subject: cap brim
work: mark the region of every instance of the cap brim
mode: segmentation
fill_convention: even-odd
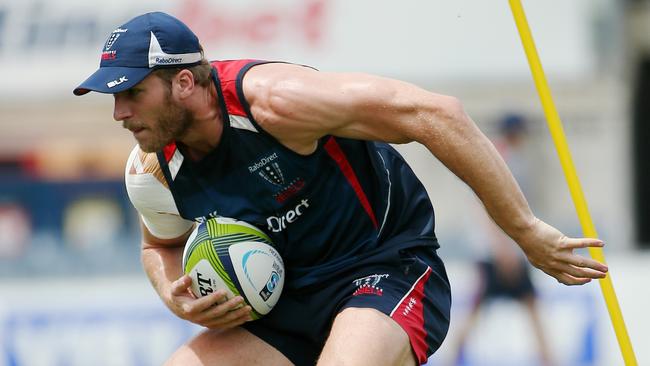
[[[153,70],[148,68],[111,67],[100,68],[76,88],[72,91],[75,95],[80,96],[92,91],[103,93],[117,93],[129,89],[144,79]]]

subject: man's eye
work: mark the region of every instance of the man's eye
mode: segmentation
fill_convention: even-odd
[[[133,97],[138,95],[141,91],[137,89],[135,89],[131,88],[133,89],[128,89],[127,93],[128,93],[129,96]]]

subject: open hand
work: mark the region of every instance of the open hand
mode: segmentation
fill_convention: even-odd
[[[238,326],[248,321],[252,320],[251,314],[252,308],[244,303],[244,299],[240,296],[236,296],[228,300],[224,290],[220,290],[202,297],[197,298],[190,292],[191,280],[190,276],[185,275],[172,283],[170,295],[165,301],[169,308],[179,317],[199,325],[212,329],[220,329],[224,330]]]
[[[526,254],[530,263],[565,285],[580,285],[588,283],[593,279],[605,278],[608,270],[607,266],[592,259],[574,253],[574,249],[593,247],[603,247],[604,243],[600,239],[586,238],[569,238],[553,227],[536,218],[535,223],[529,232],[517,241]]]

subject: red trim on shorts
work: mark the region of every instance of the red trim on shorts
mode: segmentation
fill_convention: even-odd
[[[402,299],[390,315],[407,333],[413,350],[419,364],[423,364],[427,362],[427,354],[428,346],[426,340],[426,332],[424,324],[424,311],[423,300],[425,296],[424,291],[424,286],[433,271],[429,266],[424,274],[417,280],[411,289]]]
[[[164,155],[167,162],[169,163],[171,160],[173,156],[176,151],[177,147],[174,141],[164,147],[163,150]]]
[[[337,142],[333,137],[330,137],[324,146],[325,149],[330,156],[337,164],[344,175],[355,192],[361,204],[371,220],[376,230],[378,227],[378,223],[371,206],[359,181],[347,158]]]

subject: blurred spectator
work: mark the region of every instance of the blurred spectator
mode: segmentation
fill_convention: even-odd
[[[26,249],[30,239],[31,225],[28,215],[22,207],[14,203],[0,203],[0,258],[16,258],[23,254]]]
[[[73,249],[80,250],[89,250],[114,246],[119,242],[120,236],[123,229],[123,212],[117,201],[113,197],[98,195],[97,196],[81,197],[75,199],[69,203],[63,212],[63,234],[64,242]]]
[[[455,366],[464,364],[464,355],[463,348],[472,329],[475,325],[482,307],[497,298],[503,298],[517,302],[524,306],[531,320],[539,353],[540,364],[546,366],[553,365],[542,325],[540,320],[535,289],[530,274],[530,266],[523,254],[499,228],[485,216],[483,228],[482,244],[487,247],[484,256],[477,261],[480,283],[474,296],[466,322],[460,329],[458,336],[457,352],[454,362]],[[526,145],[528,138],[527,120],[522,116],[517,114],[506,114],[499,122],[499,135],[494,144],[510,168],[525,195],[531,197],[530,170],[534,165],[526,152]]]

